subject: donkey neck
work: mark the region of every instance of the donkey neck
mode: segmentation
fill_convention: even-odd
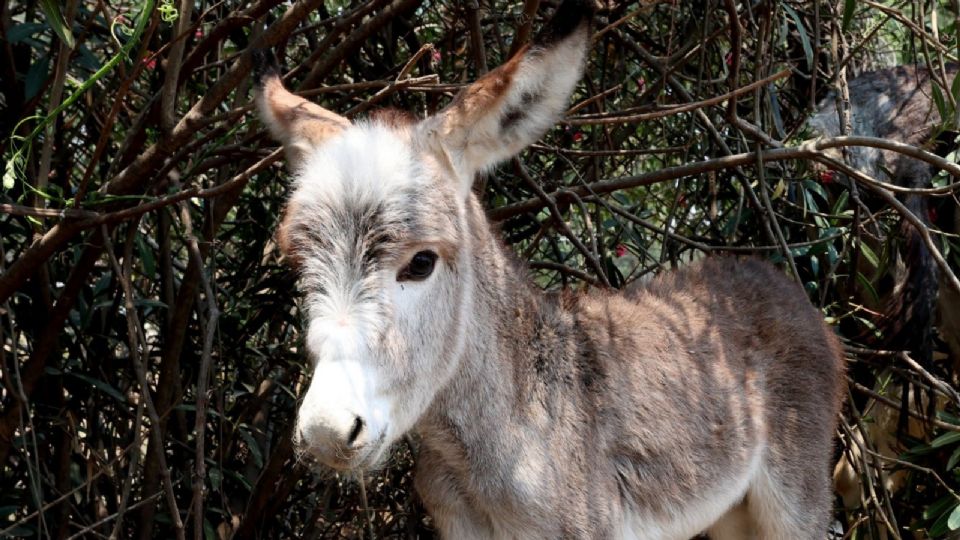
[[[532,382],[526,368],[536,364],[536,357],[557,356],[559,352],[542,349],[561,346],[558,342],[543,343],[544,337],[560,331],[562,308],[556,295],[544,293],[533,284],[526,268],[502,241],[487,219],[479,203],[471,196],[468,207],[472,246],[471,262],[473,269],[473,311],[470,315],[472,323],[468,328],[467,345],[460,360],[460,369],[451,382],[452,391],[458,385],[479,385],[496,394],[502,404],[510,404],[515,413],[522,413],[523,405],[515,400],[517,393]],[[488,410],[491,404],[485,400],[479,404],[481,409]]]
[[[593,419],[588,378],[597,374],[586,337],[576,317],[576,297],[542,293],[530,280],[525,269],[491,229],[481,208],[471,197],[472,260],[474,276],[474,309],[458,371],[438,396],[421,425],[422,442],[450,462],[452,470],[483,484],[480,491],[516,493],[516,464],[519,452],[542,456],[554,454],[556,441],[545,433],[559,433],[576,424],[582,433],[590,431]],[[574,441],[567,441],[571,446],[580,446]]]

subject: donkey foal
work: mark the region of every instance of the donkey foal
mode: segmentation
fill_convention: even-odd
[[[275,68],[259,56],[257,105],[272,134],[284,144],[296,181],[277,236],[283,253],[299,272],[307,323],[306,347],[316,369],[298,414],[296,436],[300,447],[334,469],[376,467],[396,439],[412,429],[423,437],[415,484],[445,538],[597,538],[686,539],[707,530],[712,538],[823,539],[831,508],[828,473],[842,378],[842,361],[837,342],[799,288],[761,261],[714,258],[659,278],[645,288],[624,295],[602,290],[582,295],[542,293],[526,280],[524,268],[500,241],[471,188],[474,175],[519,152],[543,134],[562,113],[585,64],[591,9],[587,1],[566,1],[558,9],[545,37],[463,91],[447,108],[422,122],[394,113],[354,123],[285,91]]]

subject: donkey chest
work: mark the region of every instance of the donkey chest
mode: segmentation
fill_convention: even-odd
[[[608,511],[600,511],[600,506],[607,507],[616,493],[598,493],[596,487],[583,489],[591,484],[590,479],[571,472],[577,469],[536,443],[520,443],[495,452],[466,452],[464,447],[424,444],[421,448],[416,479],[418,488],[431,515],[448,515],[460,524],[453,530],[481,530],[487,532],[478,536],[489,538],[526,538],[530,531],[539,531],[538,535],[549,537],[571,536],[563,532],[568,529],[584,530],[591,519],[585,509],[594,507],[593,518],[606,515]],[[608,538],[613,527],[606,527]],[[443,498],[431,496],[443,492]]]

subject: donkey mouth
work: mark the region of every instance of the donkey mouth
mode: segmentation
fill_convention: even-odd
[[[302,455],[307,456],[317,463],[340,472],[348,471],[362,467],[367,449],[366,447],[350,448],[351,449],[327,447],[307,444],[301,444],[298,449],[298,453]]]
[[[317,462],[338,472],[344,472],[376,468],[383,453],[383,435],[373,442],[359,446],[348,448],[337,446],[332,447],[307,443],[303,441],[299,442],[297,450],[299,454],[309,456]]]

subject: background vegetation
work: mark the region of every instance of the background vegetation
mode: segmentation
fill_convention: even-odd
[[[313,0],[65,0],[0,0],[0,153],[4,163],[0,210],[0,537],[79,538],[432,537],[430,524],[412,491],[409,471],[418,441],[411,439],[396,451],[390,467],[354,481],[297,462],[290,444],[290,426],[309,371],[300,350],[300,328],[293,275],[279,260],[272,235],[285,197],[287,173],[250,107],[250,49],[271,46],[282,54],[289,86],[350,117],[364,116],[372,107],[393,106],[423,114],[436,110],[464,83],[503,61],[538,28],[553,1]],[[543,287],[621,286],[718,250],[770,258],[796,277],[847,341],[850,366],[850,401],[838,436],[852,469],[846,509],[838,497],[836,529],[851,538],[947,538],[960,530],[960,405],[956,396],[958,359],[948,344],[960,334],[949,325],[953,275],[942,270],[940,327],[933,357],[922,365],[906,353],[872,351],[890,347],[878,315],[893,293],[902,213],[886,188],[858,178],[853,184],[825,167],[821,149],[797,144],[812,134],[803,124],[827,90],[868,69],[904,63],[941,67],[957,57],[960,9],[955,1],[696,1],[612,2],[600,12],[588,70],[566,119],[518,160],[505,164],[481,183],[482,195],[508,240]],[[954,177],[941,173],[925,224],[950,268],[959,268]],[[930,92],[944,132],[956,129],[960,82],[944,74]],[[905,381],[916,391],[910,414],[932,418],[895,427]]]

